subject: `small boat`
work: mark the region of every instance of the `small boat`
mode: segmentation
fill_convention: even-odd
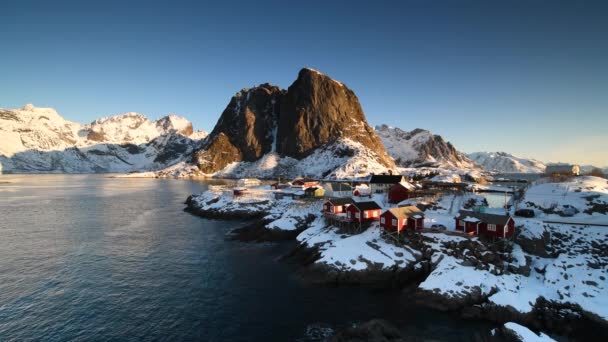
[[[244,187],[237,187],[233,189],[233,194],[236,196],[242,195],[248,192],[248,189]]]

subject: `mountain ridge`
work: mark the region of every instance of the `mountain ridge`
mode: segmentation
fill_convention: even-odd
[[[38,107],[28,104],[21,108],[15,109],[0,109],[0,168],[1,172],[26,173],[31,172],[74,173],[124,172],[159,169],[188,158],[206,134],[200,131],[194,132],[191,124],[187,119],[171,114],[154,121],[149,120],[145,115],[132,112],[97,119],[86,125],[66,120],[54,109]]]
[[[375,126],[375,131],[381,139],[389,154],[394,158],[397,165],[404,167],[416,167],[425,166],[466,169],[473,169],[478,168],[473,161],[468,158],[465,154],[459,151],[449,142],[444,140],[440,135],[436,135],[427,130],[418,128],[408,132],[396,127],[384,124]]]

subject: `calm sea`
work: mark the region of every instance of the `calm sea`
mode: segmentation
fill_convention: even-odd
[[[295,276],[293,266],[278,259],[293,247],[293,243],[263,244],[233,242],[226,239],[227,231],[246,223],[203,219],[183,212],[183,202],[189,194],[205,190],[206,182],[184,180],[118,179],[97,175],[1,175],[0,180],[0,341],[308,341],[321,340],[333,329],[373,318],[385,318],[399,326],[409,338],[421,339],[472,341],[478,332],[490,330],[491,326],[484,323],[464,320],[414,305],[406,291],[375,291],[354,287],[329,287],[308,285]]]

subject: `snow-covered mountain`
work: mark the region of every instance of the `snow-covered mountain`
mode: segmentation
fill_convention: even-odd
[[[546,166],[543,162],[534,159],[520,158],[504,152],[476,152],[474,153],[468,154],[468,157],[488,171],[493,171],[503,173],[544,173]]]
[[[368,124],[356,95],[345,85],[311,68],[304,68],[299,72],[298,77],[286,91],[268,83],[238,92],[232,98],[202,147],[195,154],[193,160],[202,173],[218,177],[292,177],[298,175],[335,178],[366,176],[370,173],[383,173],[395,168],[393,160],[387,153],[380,139]]]
[[[19,109],[0,109],[0,172],[15,173],[40,172],[65,173],[124,172],[161,169],[189,158],[205,136],[205,131],[193,132],[192,124],[184,118],[174,115],[169,115],[153,122],[143,115],[136,113],[128,113],[100,119],[84,125],[66,120],[52,108],[39,108],[29,104]]]
[[[389,155],[394,158],[397,165],[404,167],[433,166],[433,167],[454,168],[466,169],[475,168],[476,166],[466,155],[456,150],[451,143],[447,142],[439,135],[433,135],[429,130],[418,129],[408,132],[398,128],[385,125],[375,126],[376,133],[381,139]]]

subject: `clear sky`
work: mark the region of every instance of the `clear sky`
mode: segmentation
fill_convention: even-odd
[[[358,96],[371,125],[385,123],[407,130],[421,127],[442,135],[462,151],[504,151],[545,161],[565,161],[608,166],[608,1],[471,1],[467,0],[367,1],[202,1],[36,1],[19,0],[0,3],[0,108],[16,108],[28,103],[56,108],[67,119],[84,123],[100,117],[136,110],[154,119],[173,112],[188,117],[198,129],[211,130],[232,95],[242,88],[268,82],[287,88],[303,66],[313,67],[348,85]]]

